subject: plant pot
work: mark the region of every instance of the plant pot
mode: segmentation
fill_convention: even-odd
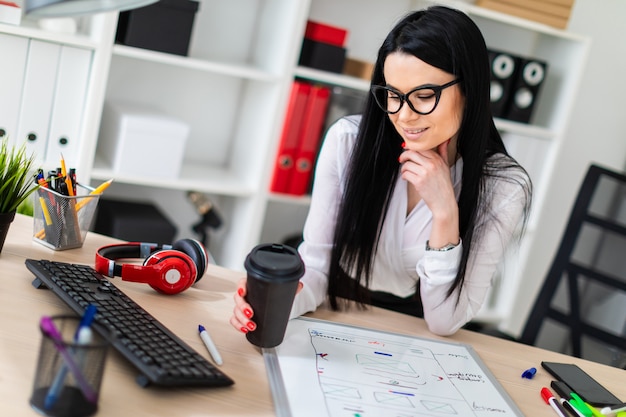
[[[1,254],[9,228],[15,217],[16,212],[11,212],[9,213],[0,213],[0,252]]]

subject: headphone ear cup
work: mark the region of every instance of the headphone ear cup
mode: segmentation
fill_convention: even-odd
[[[192,239],[180,239],[172,245],[172,249],[180,251],[188,255],[194,262],[197,268],[197,276],[194,282],[198,282],[204,275],[206,271],[208,263],[208,255],[205,248],[199,241]]]
[[[168,294],[177,294],[187,289],[195,282],[197,275],[197,270],[195,262],[186,254],[176,250],[161,250],[150,255],[144,262],[144,266],[149,267],[153,270],[155,275],[150,279],[148,283],[152,288],[161,293]]]

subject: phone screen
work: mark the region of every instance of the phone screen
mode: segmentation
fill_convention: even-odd
[[[589,375],[576,365],[572,364],[549,362],[541,362],[542,367],[555,377],[569,386],[571,390],[580,396],[583,400],[592,405],[597,406],[608,406],[623,403],[619,399]]]

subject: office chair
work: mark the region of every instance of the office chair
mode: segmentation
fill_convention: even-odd
[[[560,351],[571,355],[623,368],[626,363],[626,175],[595,165],[590,165],[579,191],[558,250],[518,341],[531,345],[538,345],[540,337],[545,338],[560,332],[566,339]],[[612,359],[598,359],[598,351],[603,351],[602,355],[613,355]]]

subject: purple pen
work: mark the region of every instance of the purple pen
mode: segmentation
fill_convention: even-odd
[[[79,368],[71,354],[64,344],[61,335],[50,317],[45,316],[41,318],[40,326],[42,330],[52,341],[76,380],[80,389],[86,400],[92,403],[96,403],[98,399],[98,394],[92,388]]]

